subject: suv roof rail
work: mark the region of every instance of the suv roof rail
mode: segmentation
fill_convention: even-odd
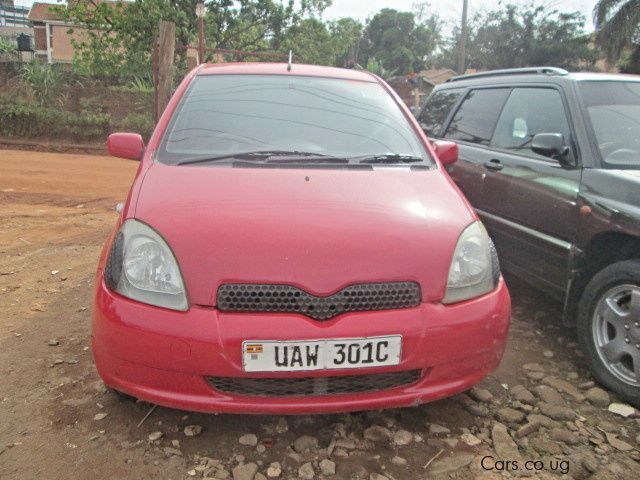
[[[447,80],[446,83],[475,78],[481,78],[498,76],[532,74],[545,75],[559,75],[564,76],[569,74],[569,72],[561,68],[553,67],[531,67],[527,68],[519,68],[496,70],[461,75],[453,77]]]

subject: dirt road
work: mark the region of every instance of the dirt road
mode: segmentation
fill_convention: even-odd
[[[539,478],[640,478],[640,420],[637,412],[629,419],[606,410],[616,398],[593,386],[577,348],[572,332],[560,328],[558,307],[530,289],[510,280],[514,306],[514,317],[506,356],[500,369],[469,394],[411,409],[339,415],[286,417],[207,415],[157,408],[140,427],[136,426],[152,406],[105,390],[93,367],[89,346],[92,278],[101,245],[116,220],[115,204],[123,200],[138,164],[104,157],[0,150],[0,479],[141,479],[230,478],[241,480],[276,478],[401,480],[424,478],[496,478],[534,474]],[[195,436],[185,436],[185,428],[194,424],[203,430]]]

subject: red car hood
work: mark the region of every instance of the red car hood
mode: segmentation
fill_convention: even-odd
[[[439,300],[443,295],[453,250],[460,233],[475,217],[445,174],[437,170],[422,171],[387,167],[372,170],[202,167],[170,166],[155,163],[146,173],[135,209],[135,217],[156,229],[166,240],[175,253],[181,269],[191,303],[202,305],[215,305],[216,289],[223,283],[270,283],[294,285],[316,295],[328,295],[352,283],[400,281],[416,281],[421,284],[423,301]]]

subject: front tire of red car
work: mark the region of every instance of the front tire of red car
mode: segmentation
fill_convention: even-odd
[[[608,389],[615,392],[626,401],[640,408],[640,260],[628,260],[615,263],[598,272],[587,285],[580,300],[577,325],[578,329],[578,338],[592,373],[598,382]]]

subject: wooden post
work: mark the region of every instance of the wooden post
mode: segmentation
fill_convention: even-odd
[[[156,76],[155,87],[155,112],[156,122],[160,118],[170,99],[172,94],[173,72],[173,68],[175,45],[175,23],[167,21],[160,21],[159,28],[159,35],[157,45],[157,55],[154,55],[154,66],[157,65],[154,69],[154,76]]]

